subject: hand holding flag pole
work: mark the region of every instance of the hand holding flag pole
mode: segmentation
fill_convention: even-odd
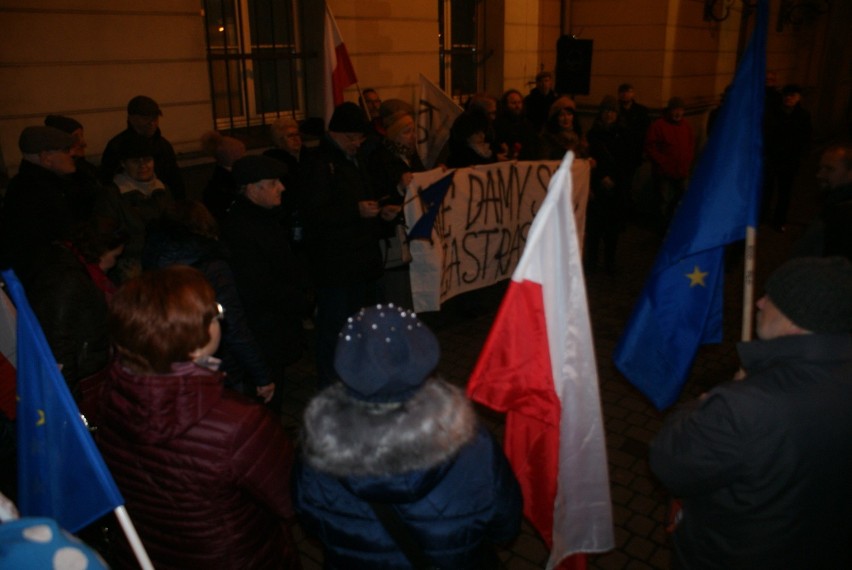
[[[662,411],[676,401],[685,382],[700,344],[722,341],[723,252],[725,246],[751,235],[746,251],[744,337],[750,337],[753,276],[754,231],[756,227],[762,175],[762,128],[768,11],[767,0],[760,0],[757,11],[757,23],[748,47],[739,63],[731,89],[720,111],[715,128],[697,164],[690,184],[677,211],[643,290],[613,355],[616,367]]]

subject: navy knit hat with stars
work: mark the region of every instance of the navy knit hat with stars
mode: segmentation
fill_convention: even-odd
[[[335,353],[334,366],[349,393],[358,400],[377,403],[402,402],[410,398],[434,371],[440,359],[440,350],[438,342],[433,332],[419,320],[414,312],[390,304],[364,308],[349,318],[340,333]]]

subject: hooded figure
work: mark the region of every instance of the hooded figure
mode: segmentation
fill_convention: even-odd
[[[439,568],[497,568],[493,543],[511,540],[519,531],[522,503],[518,485],[505,457],[486,430],[478,422],[471,405],[460,389],[434,376],[440,353],[436,337],[413,313],[390,304],[366,308],[350,318],[340,334],[334,364],[342,380],[314,397],[306,410],[303,455],[295,473],[297,510],[304,528],[324,544],[326,568],[406,568],[415,565],[414,560]]]

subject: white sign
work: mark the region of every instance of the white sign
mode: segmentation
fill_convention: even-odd
[[[417,239],[409,242],[413,259],[410,268],[414,311],[437,311],[443,302],[461,293],[489,286],[511,276],[521,256],[531,222],[544,199],[551,176],[560,165],[560,161],[524,161],[520,162],[502,162],[489,165],[457,169],[437,217],[430,240]],[[590,167],[587,160],[574,160],[572,167],[574,209],[579,242],[583,243],[586,204],[588,200]],[[406,195],[405,217],[410,228],[422,216],[422,206],[417,194],[449,173],[439,169],[434,169],[427,172],[415,173]]]

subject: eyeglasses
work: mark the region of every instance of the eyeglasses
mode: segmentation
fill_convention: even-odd
[[[216,303],[216,307],[217,313],[214,315],[213,319],[219,321],[220,321],[224,320],[225,314],[225,310],[223,306],[219,303]]]

